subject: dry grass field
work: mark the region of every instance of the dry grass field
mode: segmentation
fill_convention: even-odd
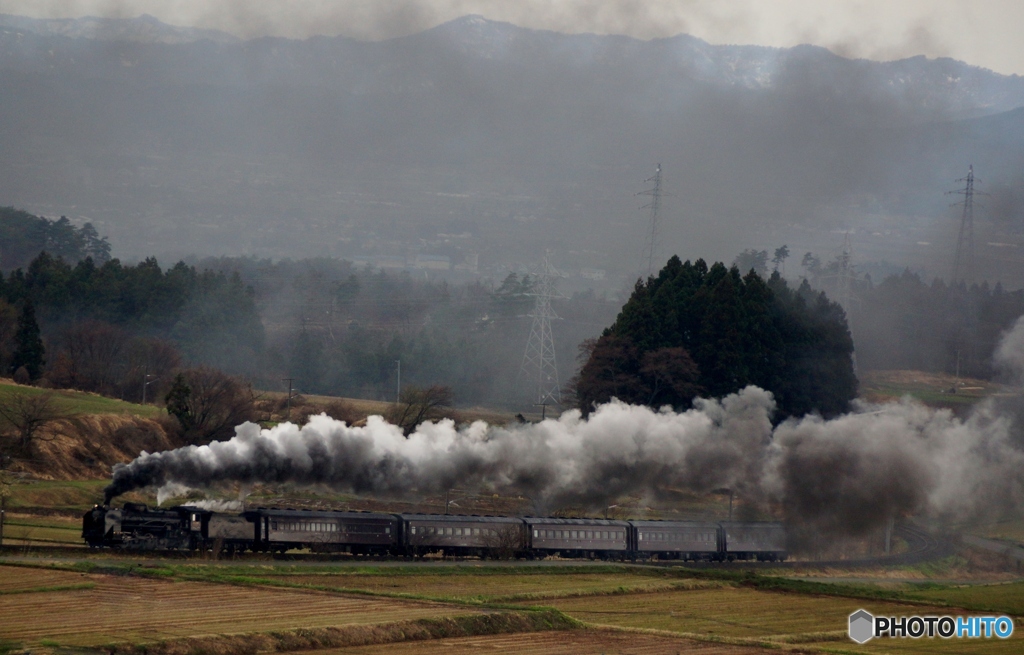
[[[545,599],[577,596],[640,593],[681,588],[705,587],[720,587],[722,583],[715,581],[696,580],[628,572],[574,573],[547,573],[542,570],[526,574],[497,571],[489,574],[456,573],[439,575],[427,573],[412,575],[322,573],[313,575],[293,574],[252,577],[273,585],[301,586],[319,589],[356,590],[377,594],[413,595],[438,600],[470,602],[486,602],[541,601]]]
[[[93,647],[114,642],[149,642],[165,639],[335,626],[376,624],[466,614],[475,610],[453,605],[347,596],[311,591],[298,591],[161,580],[128,576],[65,573],[0,565],[0,589],[7,584],[23,593],[0,594],[0,617],[19,617],[19,621],[0,620],[0,640],[37,644],[44,642],[77,647]],[[73,584],[84,585],[80,588],[66,589]]]
[[[1018,635],[1009,640],[960,640],[918,639],[874,640],[860,647],[848,640],[845,633],[849,614],[863,607],[876,615],[949,614],[949,609],[880,601],[761,591],[744,587],[653,593],[613,597],[572,598],[547,603],[571,616],[591,625],[661,630],[696,636],[796,644],[802,647],[828,650],[839,647],[857,652],[876,653],[890,652],[989,653],[995,654],[1024,653],[1024,638]]]
[[[877,640],[858,647],[845,637],[848,613],[860,608],[891,615],[976,613],[987,607],[1019,617],[1024,613],[1024,582],[966,587],[940,586],[926,580],[892,590],[872,583],[826,585],[724,571],[694,572],[613,565],[581,566],[438,564],[362,565],[279,561],[219,562],[195,560],[108,558],[99,555],[82,562],[53,562],[54,568],[0,565],[0,617],[19,617],[15,622],[0,620],[0,653],[5,643],[47,654],[70,648],[97,648],[116,643],[119,655],[185,655],[199,652],[232,655],[268,651],[299,651],[314,655],[358,653],[673,653],[736,654],[786,651],[808,653],[1024,653],[1024,640]],[[512,606],[521,608],[520,618],[495,627],[495,618]]]
[[[8,514],[4,524],[4,543],[11,545],[51,544],[64,546],[85,547],[81,538],[81,520],[62,517],[43,517],[30,515]]]

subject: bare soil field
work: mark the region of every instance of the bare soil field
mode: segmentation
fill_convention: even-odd
[[[158,580],[137,577],[92,574],[86,575],[0,566],[0,580],[12,579],[12,589],[26,586],[58,588],[72,579],[78,584],[89,582],[92,586],[79,589],[0,594],[0,617],[19,617],[18,621],[0,620],[0,640],[31,643],[50,640],[64,646],[86,647],[124,641],[142,642],[186,637],[361,624],[375,624],[473,613],[469,608],[413,601],[384,600],[307,591],[298,591]]]
[[[301,655],[473,655],[480,653],[516,653],[522,655],[577,655],[581,653],[601,653],[609,655],[676,655],[682,653],[697,653],[701,655],[760,655],[773,652],[765,649],[695,641],[654,635],[596,630],[574,630],[568,631],[470,637],[328,650],[308,651]]]

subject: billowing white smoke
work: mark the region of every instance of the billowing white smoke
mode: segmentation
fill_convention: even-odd
[[[455,486],[482,486],[525,493],[539,503],[573,501],[595,505],[623,494],[669,485],[704,490],[724,486],[746,487],[759,476],[757,465],[770,445],[772,401],[768,393],[753,386],[720,401],[699,401],[696,408],[682,414],[613,402],[601,407],[586,421],[575,410],[535,425],[502,428],[477,422],[459,431],[450,420],[423,424],[406,439],[399,428],[376,416],[369,417],[365,427],[352,427],[323,415],[313,416],[303,428],[287,422],[268,430],[251,423],[240,425],[231,440],[141,456],[130,464],[116,467],[108,498],[139,487],[174,485],[201,487],[222,481],[322,483],[349,491],[385,493],[440,492]]]
[[[963,422],[947,410],[933,410],[911,400],[879,406],[860,405],[857,411],[830,421],[811,416],[771,426],[774,403],[769,392],[750,386],[721,400],[698,400],[693,410],[680,413],[612,402],[597,409],[586,421],[575,410],[533,426],[497,427],[478,422],[459,430],[449,421],[422,424],[409,438],[379,417],[370,417],[365,427],[352,427],[321,414],[301,428],[289,423],[263,430],[251,423],[239,426],[229,441],[139,456],[132,464],[116,466],[107,499],[134,488],[173,485],[202,487],[224,481],[322,483],[347,491],[393,494],[432,493],[455,487],[483,487],[526,494],[539,508],[569,502],[600,508],[621,495],[652,492],[665,487],[707,491],[724,486],[738,491],[745,500],[781,506],[794,531],[808,537],[864,535],[893,517],[916,514],[954,520],[1017,511],[1024,506],[1024,449],[1012,411],[987,401]],[[1024,322],[1019,322],[1003,341],[998,354],[1000,366],[1024,371]]]

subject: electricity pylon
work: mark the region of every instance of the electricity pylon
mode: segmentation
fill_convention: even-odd
[[[551,300],[555,294],[554,288],[557,280],[557,272],[545,258],[543,273],[536,277],[537,283],[532,295],[535,295],[535,304],[530,316],[533,320],[520,371],[519,378],[528,384],[535,383],[534,396],[535,402],[539,404],[561,404],[560,389],[551,321],[558,318],[551,306]]]
[[[639,209],[650,209],[650,220],[645,242],[645,253],[647,260],[647,277],[653,275],[655,258],[659,236],[659,227],[658,222],[662,195],[661,164],[659,163],[656,168],[655,175],[646,179],[644,183],[653,183],[653,187],[635,195],[651,196],[651,201]]]
[[[853,294],[853,288],[856,275],[853,264],[853,246],[849,230],[845,235],[843,245],[837,257],[838,268],[836,278],[836,301],[841,305],[848,315],[852,312]]]
[[[962,205],[963,209],[952,273],[951,284],[955,285],[962,280],[967,284],[973,283],[975,273],[974,250],[974,233],[973,229],[974,217],[973,204],[975,180],[973,170],[973,165],[970,165],[968,175],[956,181],[966,184],[963,189],[949,192],[964,196],[962,201],[953,205]]]

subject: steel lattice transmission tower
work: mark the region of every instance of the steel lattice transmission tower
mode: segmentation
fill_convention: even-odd
[[[855,293],[854,289],[857,278],[857,274],[854,264],[854,250],[850,232],[846,231],[843,244],[836,257],[836,273],[834,278],[835,286],[835,300],[843,309],[846,314],[848,325],[853,322],[854,305],[860,303]],[[857,373],[858,367],[856,350],[851,355],[854,373]]]
[[[559,318],[552,309],[551,301],[555,294],[555,285],[557,281],[557,271],[545,260],[543,273],[537,276],[537,284],[534,290],[535,304],[530,316],[532,320],[531,330],[523,357],[519,378],[527,384],[535,383],[534,396],[538,404],[561,404],[560,387],[551,321]]]
[[[974,279],[975,270],[974,253],[974,209],[973,200],[975,193],[974,189],[975,181],[973,169],[973,165],[970,165],[968,175],[956,181],[966,184],[963,189],[949,192],[965,196],[963,200],[955,205],[963,205],[963,210],[954,261],[951,282],[954,285],[961,281],[970,284]]]
[[[837,257],[836,292],[836,300],[843,308],[848,316],[852,311],[854,298],[853,289],[857,274],[854,268],[853,262],[854,252],[849,230],[845,235],[842,247]]]
[[[646,179],[644,183],[653,183],[653,187],[637,194],[651,197],[651,201],[640,208],[642,209],[650,209],[650,221],[645,242],[645,252],[647,263],[647,276],[653,275],[658,238],[658,223],[662,194],[662,170],[660,162],[656,168],[655,175]]]

